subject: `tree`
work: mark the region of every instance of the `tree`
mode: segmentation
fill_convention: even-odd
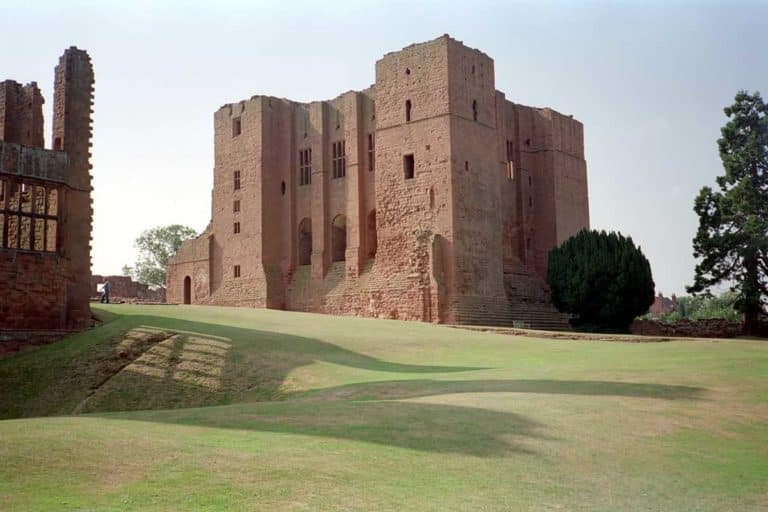
[[[744,315],[744,333],[750,335],[758,335],[759,322],[768,292],[767,280],[768,274],[768,106],[763,101],[759,93],[750,94],[741,90],[736,96],[734,104],[723,109],[729,120],[721,130],[718,146],[725,173],[716,179],[719,190],[704,186],[695,200],[694,211],[699,215],[699,226],[693,242],[694,256],[699,260],[696,266],[694,283],[687,288],[690,293],[709,295],[712,287],[719,283],[730,283],[730,289],[738,295],[734,307]]]
[[[574,326],[587,329],[626,331],[634,318],[647,312],[654,299],[654,284],[649,263],[639,247],[635,246],[631,238],[612,232],[583,230],[549,252],[547,280],[551,290],[553,303],[559,310],[576,316],[572,321]]]
[[[135,241],[134,245],[139,251],[138,259],[133,267],[126,265],[122,268],[124,275],[129,275],[136,281],[155,287],[164,287],[166,279],[166,267],[169,260],[178,250],[183,241],[196,236],[196,232],[192,228],[176,224],[163,227],[157,227],[144,231]]]

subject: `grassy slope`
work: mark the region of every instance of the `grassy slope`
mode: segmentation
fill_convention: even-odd
[[[71,414],[80,404],[86,415],[0,421],[0,510],[240,510],[761,510],[768,506],[768,343],[751,341],[642,344],[538,340],[479,333],[420,324],[229,308],[112,306],[99,309],[109,320],[101,327],[41,349],[0,360],[0,418]],[[104,363],[118,350],[122,332],[135,328],[182,331],[183,335],[159,344],[96,390]]]

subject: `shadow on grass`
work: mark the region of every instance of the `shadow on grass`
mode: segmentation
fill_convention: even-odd
[[[157,359],[137,361],[144,370],[132,372],[130,366],[113,379],[112,388],[96,402],[102,417],[250,431],[269,432],[365,442],[429,452],[449,452],[484,457],[497,457],[512,453],[532,453],[529,441],[548,438],[541,432],[545,426],[519,414],[460,405],[398,401],[414,398],[457,393],[538,393],[572,395],[638,397],[669,400],[700,399],[702,388],[656,384],[596,381],[520,380],[402,380],[353,384],[299,393],[285,393],[280,390],[288,374],[297,367],[319,361],[366,370],[409,374],[441,374],[483,369],[471,367],[416,365],[390,362],[354,352],[320,340],[258,330],[150,316],[136,316],[135,323],[145,328],[172,330],[183,334],[164,348],[167,358],[155,379],[151,370]],[[244,397],[248,399],[295,399],[288,401],[245,403],[202,408],[183,407],[226,404]],[[221,362],[217,372],[201,366],[206,354],[216,356]],[[167,409],[104,414],[106,410]],[[215,379],[215,386],[205,384]]]
[[[345,385],[290,395],[285,398],[330,399],[359,400],[400,400],[437,395],[471,393],[525,393],[633,397],[672,400],[700,400],[705,389],[691,386],[605,381],[549,380],[438,380],[422,379],[414,380],[385,381]]]
[[[80,404],[78,411],[93,412],[190,407],[220,405],[240,401],[266,401],[284,398],[286,378],[294,369],[320,361],[351,368],[380,372],[403,374],[441,374],[482,369],[475,367],[406,364],[387,361],[355,352],[321,340],[267,331],[154,316],[121,316],[129,332],[110,341],[98,357],[93,353],[84,356],[65,379],[71,382],[91,376],[88,382],[79,382],[79,389],[90,389],[86,404]],[[125,352],[126,340],[135,334],[156,332],[161,333],[178,333],[151,347],[126,364],[117,366],[118,371],[104,380],[104,374],[109,371],[107,362],[115,359],[118,352]]]
[[[525,441],[548,438],[540,432],[544,426],[523,415],[462,406],[438,404],[385,401],[332,401],[320,404],[306,401],[255,403],[203,408],[102,414],[102,418],[163,423],[199,427],[285,434],[370,443],[427,452],[460,454],[482,457],[501,457],[514,453],[536,453]],[[294,442],[298,445],[315,443],[297,438]]]

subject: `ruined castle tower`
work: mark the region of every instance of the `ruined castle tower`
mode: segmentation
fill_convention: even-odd
[[[549,109],[528,107],[510,102],[495,86],[494,61],[482,52],[446,36],[384,55],[376,64],[376,81],[369,89],[347,92],[332,100],[301,103],[262,95],[221,107],[214,115],[214,183],[211,224],[201,236],[183,245],[168,267],[168,301],[276,308],[451,323],[511,324],[524,321],[544,328],[568,325],[550,305],[544,280],[547,251],[589,224],[582,123]]]
[[[53,150],[66,152],[68,158],[67,175],[69,187],[65,188],[61,212],[63,228],[59,231],[61,254],[70,261],[70,278],[67,287],[68,302],[71,306],[67,313],[67,326],[72,329],[90,323],[90,310],[88,304],[90,297],[92,212],[90,163],[92,139],[91,117],[93,110],[94,76],[90,58],[85,51],[72,47],[66,50],[55,69],[53,120]]]
[[[92,219],[90,162],[91,122],[94,77],[90,58],[86,52],[73,47],[66,50],[55,70],[53,132],[53,149],[44,149],[43,130],[42,95],[34,82],[25,86],[9,80],[0,83],[0,289],[0,330],[45,330],[80,329],[90,325],[90,247]]]

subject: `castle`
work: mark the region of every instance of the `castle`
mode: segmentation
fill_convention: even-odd
[[[0,83],[0,331],[57,330],[76,330],[92,325],[89,305],[91,268],[90,245],[92,224],[90,158],[94,74],[90,59],[86,52],[73,47],[66,50],[55,69],[52,149],[44,149],[42,95],[35,82],[23,86],[11,79]]]
[[[185,242],[168,266],[167,293],[170,302],[271,308],[448,323],[514,325],[557,328],[568,324],[550,305],[544,280],[548,251],[590,224],[582,123],[550,109],[529,107],[510,102],[495,86],[494,63],[490,57],[445,35],[386,55],[376,63],[376,82],[366,90],[347,92],[332,100],[301,103],[263,95],[223,106],[214,115],[214,180],[211,223],[198,238]]]

